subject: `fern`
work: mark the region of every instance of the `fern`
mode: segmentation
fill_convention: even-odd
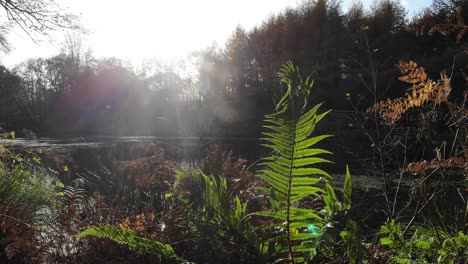
[[[115,242],[119,244],[124,244],[128,246],[132,250],[136,251],[140,253],[154,253],[166,258],[175,260],[178,262],[186,262],[177,255],[171,246],[160,242],[138,236],[133,230],[125,228],[120,228],[110,225],[106,225],[104,226],[97,226],[91,227],[79,234],[80,239],[81,238],[89,236],[100,238],[105,238],[110,239]]]
[[[405,94],[405,96],[393,99],[388,99],[377,103],[368,109],[367,112],[374,113],[378,113],[386,125],[392,126],[399,121],[405,113],[414,108],[418,108],[431,103],[435,106],[443,103],[447,103],[452,89],[451,81],[450,77],[445,74],[441,74],[441,79],[436,82],[428,78],[424,68],[419,66],[413,61],[407,62],[400,62],[398,66],[403,76],[398,79],[412,85]]]
[[[352,201],[351,197],[352,189],[351,175],[350,174],[349,168],[350,167],[346,166],[346,173],[344,185],[343,198],[343,209],[346,210],[350,210]]]
[[[351,208],[351,198],[352,190],[351,177],[348,166],[346,168],[346,174],[343,189],[343,200],[339,201],[337,197],[334,189],[329,182],[325,182],[326,190],[326,194],[322,196],[324,204],[322,212],[324,217],[324,221],[327,223],[327,227],[333,227],[336,222],[336,217],[340,215],[346,216]]]
[[[247,212],[247,203],[242,203],[238,196],[232,197],[229,192],[226,178],[222,177],[208,176],[198,169],[186,169],[177,172],[175,187],[175,193],[179,193],[179,197],[183,199],[180,195],[189,189],[188,200],[189,204],[195,211],[203,216],[203,220],[206,224],[209,220],[215,225],[218,230],[218,235],[224,239],[232,240],[237,244],[246,244],[250,250],[254,250],[257,257],[257,262],[263,262],[264,254],[266,253],[265,246],[260,240],[255,232],[254,227],[246,220]]]
[[[265,158],[262,164],[266,168],[260,171],[258,177],[264,180],[271,188],[262,188],[270,193],[270,199],[275,211],[260,211],[256,214],[273,218],[280,222],[280,228],[285,231],[269,241],[283,242],[287,245],[285,250],[277,246],[276,254],[287,253],[288,262],[294,263],[305,262],[304,253],[312,253],[313,249],[309,242],[316,237],[315,228],[320,228],[322,224],[322,218],[315,210],[296,207],[307,196],[316,196],[326,192],[318,184],[324,177],[331,178],[328,173],[314,166],[320,163],[329,163],[329,160],[319,157],[320,154],[332,154],[328,151],[314,146],[331,135],[322,135],[311,137],[318,122],[330,112],[317,113],[322,104],[316,105],[307,111],[308,99],[313,83],[309,77],[304,81],[299,73],[299,69],[289,62],[283,66],[278,74],[281,78],[282,83],[286,84],[288,88],[287,92],[278,103],[276,108],[277,112],[266,116],[266,120],[268,132],[263,133],[265,145],[275,151],[276,155]],[[311,229],[312,222],[315,227]]]
[[[361,243],[362,236],[361,231],[358,224],[354,220],[348,219],[346,223],[346,228],[339,233],[344,242],[346,246],[346,256],[350,264],[360,263],[364,249],[363,245]]]

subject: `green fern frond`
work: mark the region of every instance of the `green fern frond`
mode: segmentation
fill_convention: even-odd
[[[105,226],[94,226],[87,229],[79,234],[79,238],[90,236],[100,238],[105,238],[110,239],[115,242],[119,244],[123,244],[127,245],[130,249],[141,253],[145,252],[150,253],[154,253],[162,256],[166,258],[170,258],[174,259],[181,260],[170,245],[164,244],[160,242],[138,236],[133,230],[125,228],[119,228],[112,225],[107,225]]]
[[[352,185],[350,172],[348,166],[346,166],[346,173],[344,185],[343,198],[343,209],[348,210],[351,208],[351,201]]]
[[[327,218],[330,219],[340,210],[341,206],[341,205],[332,186],[327,182],[326,185],[326,195],[323,196],[324,204],[324,211]]]
[[[318,143],[327,138],[331,135],[322,135],[311,137],[318,122],[324,118],[329,112],[318,113],[322,104],[316,105],[309,110],[305,110],[313,83],[308,76],[304,82],[298,68],[288,61],[278,74],[282,82],[287,85],[288,90],[277,105],[275,114],[267,115],[264,128],[269,130],[263,133],[263,146],[273,149],[276,155],[265,158],[261,164],[264,167],[257,176],[265,181],[269,185],[269,189],[263,188],[269,192],[271,204],[275,205],[273,211],[262,211],[257,213],[258,215],[272,218],[282,223],[274,227],[285,230],[267,241],[278,243],[276,249],[279,258],[282,253],[287,253],[287,261],[293,263],[304,262],[315,248],[302,245],[317,238],[317,234],[308,230],[311,223],[319,229],[322,225],[323,218],[313,210],[296,207],[306,196],[318,196],[327,192],[318,185],[323,177],[332,178],[328,173],[313,166],[323,163],[331,163],[331,161],[317,155],[326,154],[331,154],[331,152],[315,147]]]
[[[188,169],[177,172],[175,191],[180,194],[185,192],[188,197],[189,204],[193,207],[197,213],[205,216],[203,218],[214,223],[220,231],[218,235],[224,239],[232,240],[236,243],[248,244],[249,249],[256,251],[259,264],[266,253],[267,244],[262,243],[255,232],[255,228],[247,221],[247,203],[242,203],[239,197],[232,197],[229,192],[226,178],[206,175],[199,169]],[[191,186],[186,186],[184,191],[184,183]],[[190,190],[187,194],[187,188]]]
[[[324,205],[324,209],[325,215],[327,219],[332,219],[338,212],[343,211],[346,213],[351,209],[351,203],[352,185],[350,172],[348,166],[346,166],[346,172],[344,184],[343,189],[343,200],[341,203],[338,199],[333,188],[328,181],[326,184],[326,193],[323,197]]]

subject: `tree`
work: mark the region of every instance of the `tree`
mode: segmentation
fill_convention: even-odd
[[[3,66],[0,66],[0,127],[5,129],[9,129],[12,127],[19,126],[21,122],[27,119],[18,102],[19,98],[18,90],[20,89],[21,81],[20,77],[12,73]]]
[[[354,2],[352,5],[349,9],[346,15],[346,23],[348,31],[351,31],[351,33],[358,34],[360,33],[362,28],[364,24],[364,15],[365,11],[362,2],[358,1],[359,2]]]
[[[71,62],[74,66],[75,69],[85,66],[89,66],[95,61],[92,55],[93,51],[91,47],[86,43],[84,35],[80,33],[68,32],[64,41],[63,41],[60,53],[66,56]]]
[[[466,21],[468,14],[468,1],[464,0],[434,0],[431,8],[433,16],[435,16],[437,23],[442,23],[453,22],[457,21],[457,8],[462,8],[462,15]]]
[[[382,34],[386,32],[395,33],[403,30],[406,22],[405,18],[406,16],[406,11],[403,5],[399,1],[391,0],[381,0],[374,6],[372,11],[373,13],[372,22],[374,27],[377,34]]]
[[[8,47],[7,42],[4,38],[4,33],[15,25],[20,27],[32,40],[36,40],[38,36],[46,36],[51,32],[60,29],[71,29],[75,30],[80,28],[78,24],[78,17],[58,5],[55,0],[0,0],[0,6],[2,7],[8,23],[2,26],[3,31],[0,38],[0,45],[5,49]]]
[[[252,93],[252,87],[249,87],[249,72],[251,64],[251,57],[248,53],[248,44],[249,40],[246,31],[242,27],[238,26],[228,41],[225,50],[224,54],[227,65],[228,73],[228,91],[233,94],[237,96],[241,95],[244,96]]]

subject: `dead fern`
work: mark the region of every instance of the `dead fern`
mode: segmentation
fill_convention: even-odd
[[[217,145],[210,145],[206,158],[202,161],[202,169],[205,174],[210,175],[217,175],[222,176],[227,179],[228,183],[229,192],[240,196],[241,199],[247,199],[252,193],[252,185],[255,181],[253,173],[248,170],[248,162],[246,159],[236,158],[232,151],[226,151]]]
[[[398,66],[401,72],[402,76],[397,79],[413,85],[405,92],[405,96],[393,99],[389,99],[379,102],[366,111],[370,113],[378,113],[386,125],[393,125],[402,118],[403,115],[410,109],[424,106],[430,103],[437,105],[448,102],[448,98],[452,89],[449,77],[444,73],[441,74],[441,78],[436,82],[428,78],[424,68],[419,66],[414,61],[400,62]]]
[[[451,157],[447,159],[439,159],[437,158],[430,161],[415,162],[411,163],[406,167],[405,171],[411,173],[415,175],[425,175],[427,171],[438,169],[457,169],[464,170],[468,174],[468,158],[461,156],[459,157]]]
[[[13,204],[9,203],[0,203],[0,248],[2,251],[0,255],[4,254],[9,260],[18,254],[27,254],[33,252],[36,248],[38,242],[37,239],[36,230],[30,224],[25,222],[26,219],[30,218],[33,213],[31,209],[24,205]]]
[[[135,231],[138,235],[143,236],[148,236],[150,237],[157,236],[159,232],[157,231],[163,231],[164,227],[159,224],[156,220],[156,215],[154,211],[149,209],[150,208],[145,208],[144,212],[134,215],[128,216],[119,223],[119,228],[129,228]]]
[[[137,189],[141,191],[153,190],[159,193],[163,193],[168,191],[172,182],[174,181],[175,175],[175,170],[177,166],[174,162],[165,160],[163,152],[164,151],[152,145],[140,145],[142,151],[151,153],[147,157],[143,157],[133,160],[126,161],[116,164],[116,171],[126,176],[129,181],[134,182]]]

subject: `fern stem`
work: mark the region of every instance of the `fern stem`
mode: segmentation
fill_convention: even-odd
[[[287,235],[288,249],[291,261],[292,264],[295,264],[293,251],[292,248],[291,234],[290,225],[290,213],[291,201],[292,181],[293,169],[294,155],[295,151],[294,150],[295,147],[296,133],[293,133],[293,137],[291,143],[292,144],[291,149],[294,149],[291,153],[289,171],[288,187],[287,200],[287,206],[286,227]],[[290,94],[291,110],[291,119],[295,121],[296,120],[294,106],[294,102],[292,94]],[[295,123],[296,127],[297,123]],[[288,90],[291,91],[291,89]]]

